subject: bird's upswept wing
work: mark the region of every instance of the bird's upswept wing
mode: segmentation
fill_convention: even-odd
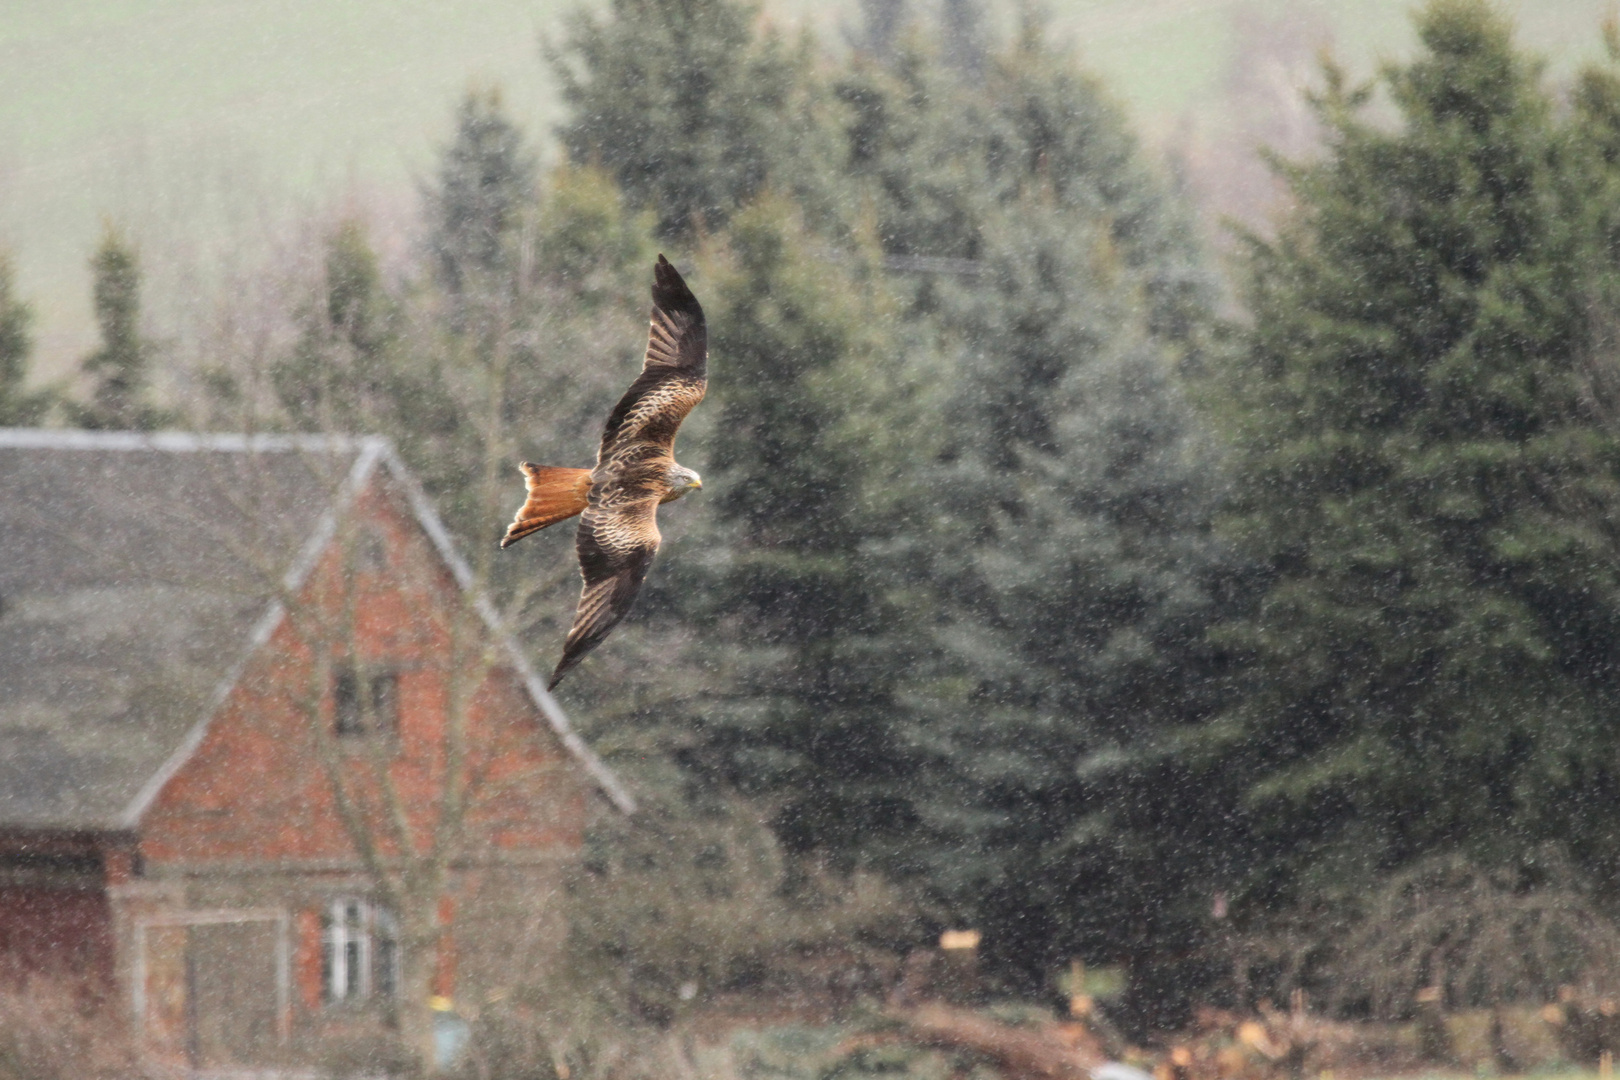
[[[552,688],[627,615],[660,544],[655,511],[667,491],[666,470],[674,464],[673,443],[681,422],[702,399],[706,388],[706,329],[702,308],[675,268],[660,254],[654,268],[653,309],[643,370],[617,404],[607,422],[575,542],[585,583],[562,657],[549,682]]]
[[[598,457],[597,472],[615,462],[631,462],[657,455],[672,464],[674,438],[681,422],[702,399],[706,389],[706,327],[702,307],[674,267],[660,254],[654,268],[653,306],[643,370],[617,403],[606,423]]]

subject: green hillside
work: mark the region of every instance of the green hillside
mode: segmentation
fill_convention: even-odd
[[[428,167],[456,97],[470,85],[501,84],[513,115],[538,132],[557,115],[536,45],[576,0],[279,0],[93,0],[69,5],[31,1],[0,6],[0,240],[15,252],[23,291],[38,307],[41,368],[60,373],[90,341],[87,259],[104,215],[126,224],[140,241],[151,270],[152,314],[160,332],[206,296],[221,273],[264,257],[293,211],[360,201],[386,221],[409,221],[415,178]],[[1187,112],[1219,101],[1246,26],[1286,18],[1325,40],[1358,71],[1406,47],[1408,0],[1285,3],[1251,0],[1049,0],[1054,27],[1111,80],[1151,138],[1170,138]],[[1528,43],[1568,64],[1570,56],[1596,49],[1596,28],[1609,0],[1545,0],[1512,4]],[[768,14],[784,24],[810,20],[831,32],[855,5],[773,0]]]

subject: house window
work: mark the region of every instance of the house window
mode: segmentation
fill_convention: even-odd
[[[341,898],[330,903],[323,920],[322,979],[327,1003],[333,1004],[394,997],[398,986],[399,951],[396,919],[387,909],[368,900],[357,898]]]
[[[397,732],[398,710],[398,675],[393,672],[378,672],[365,677],[351,666],[341,666],[334,672],[333,691],[335,732],[339,735],[361,735],[369,730],[368,724],[374,724],[376,730],[385,733]]]

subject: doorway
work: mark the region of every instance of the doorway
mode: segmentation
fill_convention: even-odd
[[[195,1070],[226,1069],[274,1064],[289,1031],[289,921],[285,912],[261,910],[178,911],[149,917],[136,926],[135,1010],[149,1050],[156,1058]]]

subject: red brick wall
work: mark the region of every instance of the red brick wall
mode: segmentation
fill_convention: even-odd
[[[344,560],[362,541],[334,543],[304,590],[298,617],[286,617],[249,665],[193,756],[159,795],[140,826],[140,848],[147,865],[157,871],[166,863],[343,859],[351,850],[310,726],[311,677],[323,652],[337,659],[354,649],[369,662],[385,662],[398,674],[399,730],[385,766],[407,807],[415,844],[427,845],[445,777],[445,722],[456,679],[478,666],[473,653],[484,644],[454,630],[453,619],[465,610],[449,575],[400,497],[378,481],[360,499],[358,519],[383,539],[388,566],[353,574],[352,618],[345,616]],[[583,781],[512,673],[494,668],[472,695],[467,717],[469,816],[474,842],[511,850],[579,846],[585,813]],[[385,848],[391,846],[379,785],[365,783],[374,766],[363,737],[348,737],[342,743],[343,767]],[[321,723],[331,724],[328,694]]]

